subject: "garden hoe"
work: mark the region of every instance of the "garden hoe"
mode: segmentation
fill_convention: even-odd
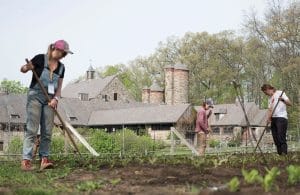
[[[53,109],[56,115],[61,123],[67,134],[75,149],[78,154],[80,154],[80,152],[71,134],[72,134],[88,149],[91,154],[95,156],[99,156],[99,155],[89,144],[82,135],[80,135],[77,131],[71,124],[64,120],[58,112],[57,109]],[[34,76],[43,92],[46,97],[48,102],[51,100],[47,92],[41,82],[37,74],[33,69],[32,71]],[[31,63],[27,58],[26,61],[27,63]]]

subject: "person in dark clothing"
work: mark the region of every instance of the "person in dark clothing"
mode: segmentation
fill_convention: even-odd
[[[273,138],[275,144],[277,149],[277,153],[280,155],[287,154],[287,149],[288,149],[287,145],[286,136],[288,124],[288,118],[287,113],[286,106],[291,106],[292,104],[288,97],[286,95],[283,91],[277,90],[272,86],[268,84],[264,84],[261,88],[262,91],[268,96],[269,96],[268,105],[268,113],[267,124],[271,123],[271,130]],[[275,107],[278,102],[278,104],[276,108]]]
[[[69,46],[67,42],[63,40],[59,40],[54,43],[49,45],[47,54],[41,54],[37,55],[26,64],[22,66],[20,72],[25,73],[33,69],[37,74],[43,86],[46,90],[52,101],[48,102],[46,97],[43,92],[36,79],[33,74],[28,94],[26,107],[27,117],[23,145],[23,152],[21,166],[21,170],[28,171],[34,170],[31,162],[33,155],[34,142],[39,128],[40,126],[40,133],[39,156],[41,160],[40,170],[54,166],[48,159],[51,140],[52,132],[54,125],[54,111],[57,107],[61,91],[65,69],[64,65],[59,61],[69,53],[74,54],[69,50]]]

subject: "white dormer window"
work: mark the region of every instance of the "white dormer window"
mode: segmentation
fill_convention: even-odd
[[[21,117],[17,114],[11,114],[10,117],[12,119],[19,119]]]
[[[88,101],[88,94],[86,93],[79,93],[78,96],[81,101]]]

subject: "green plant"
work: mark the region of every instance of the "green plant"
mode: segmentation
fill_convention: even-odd
[[[14,136],[11,140],[8,146],[6,153],[20,154],[23,146],[23,143],[20,137],[16,136]]]
[[[115,186],[119,183],[121,182],[121,178],[117,178],[115,179],[111,179],[110,182],[113,186]]]
[[[249,172],[245,171],[247,170],[242,169],[242,174],[244,177],[244,179],[247,183],[252,184],[257,182],[258,183],[262,183],[263,179],[261,175],[260,176],[258,170],[254,169],[253,169]]]
[[[210,145],[208,146],[213,148],[216,147],[220,145],[220,141],[219,140],[211,139],[210,139],[208,144]]]
[[[63,136],[53,136],[51,142],[51,153],[54,154],[61,154],[65,152],[65,141]]]
[[[274,188],[275,187],[277,188],[277,186],[275,186],[274,181],[275,181],[276,177],[280,175],[280,172],[278,168],[276,167],[274,167],[270,170],[266,168],[267,174],[264,176],[262,185],[265,191],[268,192]]]
[[[163,146],[162,142],[156,142],[146,135],[140,136],[137,135],[134,131],[127,129],[113,133],[108,133],[103,131],[105,130],[97,129],[99,130],[92,130],[90,131],[94,131],[91,135],[89,142],[94,148],[97,152],[102,153],[113,153],[117,154],[121,152],[127,154],[125,155],[130,155],[138,153],[147,153],[153,151],[153,150],[162,148]]]
[[[288,173],[288,184],[290,185],[294,185],[298,183],[299,181],[300,183],[300,166],[289,165],[286,169]]]
[[[76,188],[80,191],[91,191],[96,189],[100,189],[102,186],[102,181],[86,181],[84,182],[83,182],[79,184],[76,185]]]
[[[240,182],[238,178],[236,177],[234,177],[234,179],[233,177],[227,185],[229,189],[230,192],[237,192],[238,191],[240,186]]]

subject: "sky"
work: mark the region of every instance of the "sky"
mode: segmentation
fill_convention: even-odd
[[[0,49],[1,63],[0,82],[4,79],[20,81],[22,85],[29,86],[32,76],[30,72],[24,74],[20,72],[20,68],[25,62],[25,58],[32,59],[36,54],[45,53],[49,45],[60,39],[66,40],[74,54],[66,56],[62,61],[66,67],[64,86],[84,74],[91,64],[95,68],[121,63],[125,64],[139,56],[148,56],[154,52],[160,42],[164,42],[170,36],[182,37],[187,32],[201,32],[205,31],[212,34],[227,30],[234,30],[238,32],[241,28],[246,14],[253,10],[261,17],[268,5],[266,0],[50,0],[0,0]]]

